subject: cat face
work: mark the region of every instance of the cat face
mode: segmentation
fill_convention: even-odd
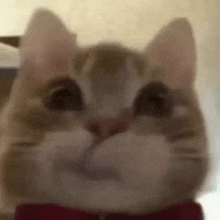
[[[52,203],[95,212],[115,212],[138,213],[155,211],[181,201],[194,198],[205,177],[207,169],[207,160],[206,139],[202,116],[198,105],[194,88],[195,66],[195,48],[190,25],[184,18],[175,20],[162,30],[143,52],[134,51],[117,44],[104,43],[85,48],[77,46],[76,41],[56,16],[46,10],[38,10],[28,26],[20,48],[21,69],[12,87],[10,95],[2,110],[1,119],[1,182],[6,200],[15,205],[22,203]]]

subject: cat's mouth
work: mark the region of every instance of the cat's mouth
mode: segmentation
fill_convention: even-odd
[[[77,162],[69,161],[65,163],[65,167],[70,171],[75,173],[87,179],[94,181],[111,180],[118,181],[122,182],[122,179],[117,171],[112,168],[106,167],[105,168],[104,164],[98,167],[91,167],[92,160],[93,156],[94,153],[97,149],[102,147],[101,145],[105,144],[105,142],[110,140],[111,139],[116,138],[114,137],[119,135],[114,135],[104,141],[102,140],[97,139],[93,141],[92,145],[87,149],[85,151],[83,154],[82,158]]]
[[[92,169],[92,170],[83,165],[79,164],[69,163],[67,166],[68,170],[70,170],[87,179],[95,181],[109,180],[114,180],[121,181],[121,179],[118,173],[112,169],[108,168],[102,168]]]

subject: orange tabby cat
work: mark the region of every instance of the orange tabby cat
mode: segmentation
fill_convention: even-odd
[[[80,48],[71,34],[57,17],[49,11],[40,9],[34,15],[21,42],[20,53],[21,68],[12,86],[9,97],[2,107],[0,123],[1,129],[1,158],[0,163],[1,171],[0,182],[5,206],[16,206],[22,203],[51,203],[98,213],[122,213],[137,214],[154,212],[184,201],[195,198],[207,172],[208,164],[206,134],[203,120],[194,86],[196,67],[196,51],[190,23],[185,19],[176,19],[166,26],[143,51],[133,51],[119,44],[104,43],[84,48]]]

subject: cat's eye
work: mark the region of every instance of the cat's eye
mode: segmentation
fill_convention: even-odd
[[[172,98],[170,92],[170,91],[163,83],[159,82],[152,82],[140,90],[140,91],[135,101],[134,106],[134,116],[141,115],[150,115],[156,117],[167,117],[171,115],[172,111]]]
[[[52,110],[63,111],[82,111],[83,109],[83,104],[82,95],[79,87],[75,82],[68,80],[61,83],[57,83],[56,87],[52,88],[52,90],[48,97],[46,98],[45,105],[48,109]]]

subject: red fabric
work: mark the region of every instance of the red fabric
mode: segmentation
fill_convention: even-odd
[[[15,218],[15,220],[99,220],[99,215],[87,213],[82,211],[74,210],[58,206],[51,204],[45,204],[41,205],[23,205],[17,208]],[[141,215],[133,216],[114,214],[106,216],[104,220],[203,220],[202,208],[199,204],[192,202],[191,203],[183,204],[175,206],[160,212],[146,215]]]

